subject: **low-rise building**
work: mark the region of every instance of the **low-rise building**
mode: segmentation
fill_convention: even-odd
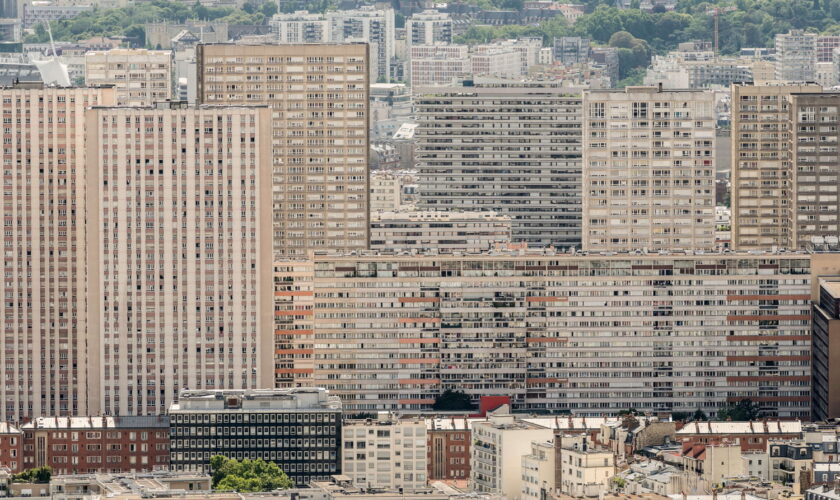
[[[451,253],[455,252],[474,253],[489,251],[497,245],[505,245],[510,242],[511,228],[511,217],[498,215],[494,212],[454,212],[432,211],[401,211],[371,213],[371,249],[383,251],[435,251],[441,253]]]
[[[208,472],[211,455],[221,455],[238,460],[259,458],[276,463],[296,484],[303,485],[341,473],[341,461],[338,451],[341,435],[341,400],[324,389],[314,388],[296,388],[292,389],[217,390],[185,390],[180,393],[179,401],[169,407],[172,446],[171,457],[172,470],[183,471]]]
[[[376,419],[348,420],[344,422],[342,433],[342,472],[356,487],[416,492],[426,488],[428,463],[427,432],[425,420],[418,418],[401,418],[390,412],[379,412]]]
[[[792,489],[795,494],[803,494],[802,487],[811,481],[813,466],[813,450],[804,443],[796,442],[777,441],[768,444],[769,464],[769,479],[774,482],[779,483]]]
[[[23,460],[23,434],[21,430],[10,423],[0,422],[0,468],[5,468],[14,473],[18,472],[22,470]]]
[[[592,497],[597,497],[609,488],[609,482],[616,472],[615,456],[612,451],[595,449],[591,445],[585,435],[565,435],[554,439],[559,440],[559,464],[560,472],[557,486],[561,493],[577,498]]]
[[[806,500],[840,500],[840,489],[834,485],[823,485],[806,490],[804,498]]]
[[[556,492],[558,471],[556,462],[557,452],[554,442],[549,441],[545,442],[531,442],[531,453],[523,456],[521,470],[522,478],[521,500],[543,500]]]
[[[50,466],[55,474],[131,473],[166,470],[169,466],[169,418],[162,416],[91,417],[39,417],[21,426],[23,434],[23,469]]]
[[[470,485],[477,493],[490,493],[499,494],[508,499],[515,499],[521,495],[522,485],[522,468],[521,457],[532,452],[531,443],[549,441],[553,436],[553,431],[549,428],[524,421],[510,414],[490,413],[486,421],[474,422],[472,428],[472,442],[470,450],[471,469],[470,478]]]
[[[768,442],[772,440],[787,440],[800,438],[802,434],[802,423],[798,421],[769,421],[735,422],[728,421],[708,422],[689,422],[675,433],[676,440],[684,446],[688,444],[708,444],[719,443],[727,440],[740,445],[742,451],[766,451]]]
[[[476,419],[468,419],[464,417],[450,418],[425,418],[428,440],[428,481],[453,480],[467,480],[470,475],[470,461],[471,423]]]

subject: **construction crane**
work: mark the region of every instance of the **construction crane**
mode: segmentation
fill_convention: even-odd
[[[714,23],[714,55],[716,59],[719,55],[719,14],[722,12],[728,12],[732,11],[737,10],[737,7],[731,6],[726,7],[715,7],[708,10],[706,12],[707,15],[712,15]]]

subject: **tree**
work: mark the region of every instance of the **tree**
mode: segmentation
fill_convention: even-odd
[[[695,412],[693,416],[693,420],[696,421],[708,421],[708,417],[705,412],[698,408]]]
[[[266,462],[259,458],[254,460],[246,459],[241,462],[219,455],[211,457],[210,463],[212,474],[212,484],[214,489],[225,491],[248,492],[262,492],[290,488],[295,485],[290,478],[273,462]]]
[[[13,475],[12,478],[12,482],[23,483],[49,483],[51,478],[52,469],[48,466],[44,466],[36,468],[30,469]]]
[[[743,421],[749,421],[754,420],[760,417],[761,411],[758,404],[749,399],[743,399],[736,403],[730,403],[727,407],[722,409],[717,412],[718,419],[722,420]]]
[[[443,393],[436,397],[433,407],[434,410],[443,411],[452,411],[473,410],[474,406],[469,396],[465,393],[461,391],[454,391],[450,389],[446,389]]]

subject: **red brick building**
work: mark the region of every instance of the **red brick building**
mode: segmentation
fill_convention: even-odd
[[[703,452],[705,445],[718,444],[725,442],[735,443],[740,445],[742,451],[766,451],[768,440],[787,440],[798,439],[802,437],[802,426],[800,421],[764,421],[742,422],[720,421],[722,422],[691,422],[686,424],[680,429],[676,431],[676,441],[681,443],[683,454],[687,453],[697,455]]]
[[[0,423],[0,468],[7,468],[14,473],[22,471],[22,453],[23,447],[21,430],[8,423]]]
[[[469,452],[471,438],[470,423],[476,419],[468,419],[464,417],[432,419],[426,419],[427,429],[428,459],[428,480],[468,480],[470,475],[470,456]]]
[[[167,416],[133,416],[129,417],[40,417],[20,427],[23,434],[23,457],[22,468],[27,469],[46,465],[52,467],[54,474],[95,473],[123,473],[167,470],[169,465],[169,422]]]

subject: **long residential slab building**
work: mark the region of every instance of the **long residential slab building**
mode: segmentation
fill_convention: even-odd
[[[275,262],[275,369],[277,386],[323,386],[342,398],[347,411],[430,409],[436,395],[448,388],[464,390],[473,397],[506,393],[517,411],[567,411],[584,415],[615,413],[632,401],[635,409],[657,411],[704,411],[711,416],[728,403],[748,398],[758,403],[767,416],[807,419],[810,413],[811,301],[816,298],[818,277],[840,273],[837,253],[767,252],[705,254],[690,252],[567,254],[522,250],[461,256],[453,255],[338,254],[314,253],[312,260],[288,260]]]

